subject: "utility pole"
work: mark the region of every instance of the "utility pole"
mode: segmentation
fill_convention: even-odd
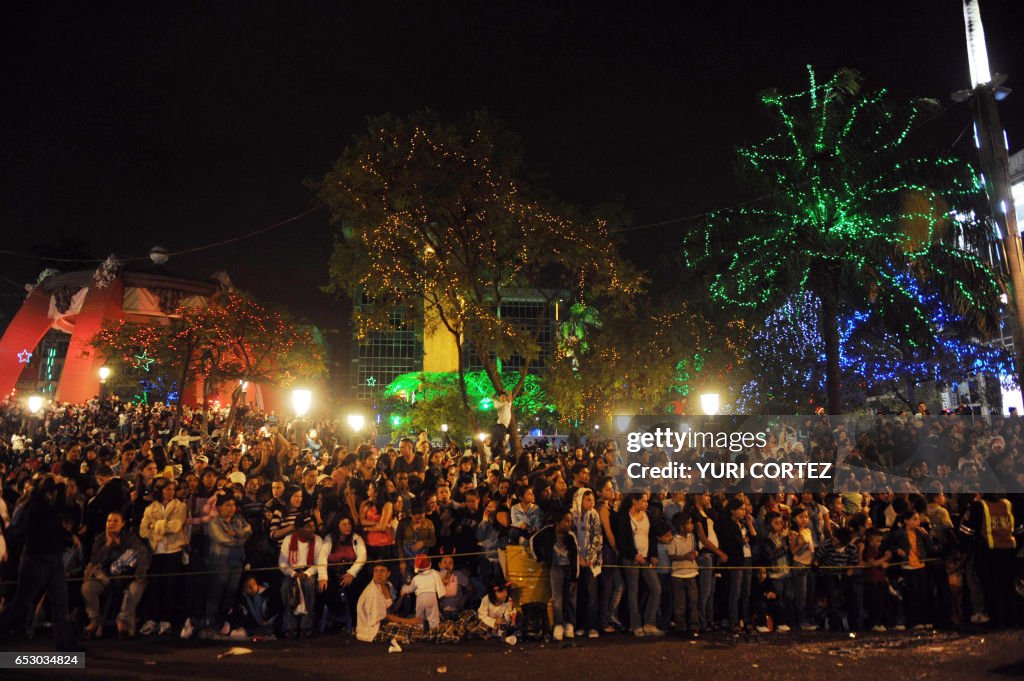
[[[1014,345],[1014,366],[1018,381],[1024,381],[1024,252],[1017,223],[1010,182],[1008,142],[999,118],[997,103],[1009,96],[1010,90],[1002,85],[1006,80],[1006,74],[991,75],[978,0],[963,0],[968,55],[973,89],[954,92],[953,99],[957,101],[971,100],[974,122],[975,143],[978,149],[991,213],[998,226],[1002,242],[1009,287],[1007,292],[1008,322]]]

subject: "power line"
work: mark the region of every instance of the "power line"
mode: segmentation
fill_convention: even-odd
[[[244,234],[201,246],[168,252],[168,257],[194,253],[234,243],[263,234],[296,221],[316,211],[325,206],[326,202],[321,202],[313,207],[293,216],[281,221]],[[24,253],[6,249],[0,249],[0,253],[25,258],[46,261],[77,263],[103,263],[106,259],[66,258],[50,257],[43,255]],[[144,256],[118,257],[121,262],[128,262],[149,260],[149,255]]]

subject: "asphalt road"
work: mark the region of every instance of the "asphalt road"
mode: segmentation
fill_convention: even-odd
[[[310,640],[249,643],[168,640],[102,641],[89,643],[86,648],[87,667],[83,670],[0,671],[3,681],[20,679],[177,680],[299,681],[305,679],[381,680],[482,679],[497,681],[599,681],[700,678],[741,680],[766,678],[775,681],[857,680],[910,681],[920,679],[1003,679],[1024,675],[1024,630],[993,633],[866,634],[856,636],[824,634],[781,634],[736,638],[724,634],[707,637],[695,642],[668,637],[637,639],[619,634],[595,640],[510,646],[497,641],[469,641],[453,645],[410,644],[400,654],[387,654],[387,647],[359,643],[348,637],[325,636]],[[44,641],[3,645],[2,649],[45,650]],[[254,652],[238,656],[221,656],[236,644]]]

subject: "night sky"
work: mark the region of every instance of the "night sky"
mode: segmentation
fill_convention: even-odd
[[[369,115],[431,107],[450,118],[484,106],[522,136],[532,178],[565,200],[587,206],[620,200],[640,225],[697,214],[745,199],[733,177],[733,148],[762,138],[769,126],[756,94],[764,88],[805,89],[807,63],[815,65],[822,80],[840,65],[860,69],[873,87],[884,86],[903,96],[930,96],[950,104],[949,93],[970,86],[960,0],[859,0],[855,2],[560,2],[264,3],[250,2],[5,3],[0,31],[0,85],[2,89],[0,215],[4,248],[25,252],[66,239],[83,238],[95,254],[145,255],[153,244],[180,250],[255,230],[301,212],[317,203],[304,181],[322,176]],[[317,288],[324,283],[332,236],[325,209],[283,228],[243,242],[171,260],[172,270],[203,277],[226,268],[237,285],[330,327],[335,307]],[[1020,49],[1024,1],[981,0],[993,72],[1010,73],[1008,85],[1020,90],[1001,106],[1013,151],[1022,148],[1024,126],[1024,50]],[[626,252],[644,269],[665,265],[648,254],[669,251],[696,222],[684,222],[629,232]],[[0,254],[0,303],[8,310],[20,300],[17,287],[35,277],[38,261]],[[958,105],[913,134],[941,148],[953,144],[970,120],[967,105]],[[970,151],[969,133],[957,147]]]

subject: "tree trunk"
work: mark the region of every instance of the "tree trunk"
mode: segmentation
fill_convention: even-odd
[[[463,347],[460,339],[456,334],[455,339],[458,357],[457,362],[457,371],[459,384],[460,394],[465,412],[471,428],[471,435],[474,435],[479,429],[479,425],[474,412],[470,404],[465,379],[465,370],[463,354]]]
[[[229,438],[231,436],[234,424],[237,417],[240,402],[244,391],[242,387],[245,381],[238,384],[232,393],[232,399],[229,414],[224,425],[224,429]]]
[[[825,347],[826,363],[826,388],[828,413],[833,415],[842,414],[841,400],[840,339],[838,324],[838,294],[835,283],[830,279],[820,294],[821,302],[821,329]]]
[[[192,358],[192,354],[194,350],[192,342],[190,340],[186,345],[186,351],[182,369],[179,377],[178,386],[178,398],[176,407],[175,422],[172,434],[176,434],[180,426],[182,418],[183,404],[184,397],[186,390],[186,384],[188,377],[188,373]]]

